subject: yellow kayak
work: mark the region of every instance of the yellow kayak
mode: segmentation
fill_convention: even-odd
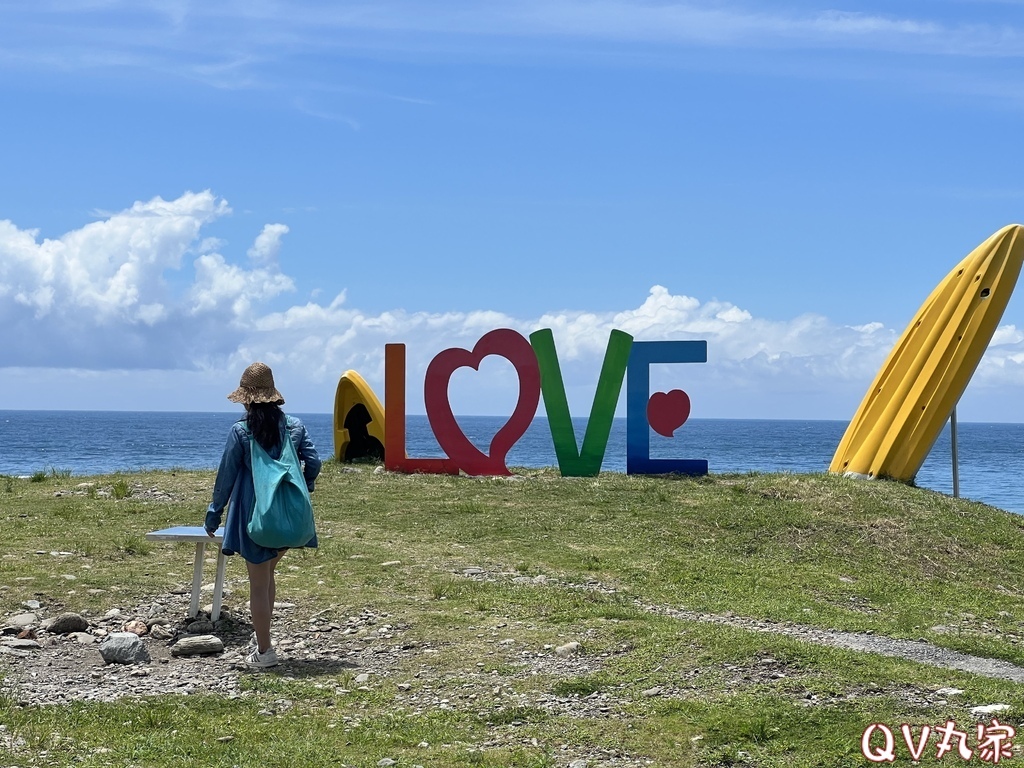
[[[384,455],[385,433],[384,410],[377,396],[361,376],[355,370],[348,370],[340,378],[336,391],[333,426],[335,455],[339,461],[351,461],[362,458],[382,460]]]
[[[912,481],[968,384],[990,342],[1016,284],[1024,259],[1024,226],[1010,225],[997,232],[974,250],[943,279],[926,300],[889,355],[851,421],[829,467],[829,472],[865,478],[885,478]]]

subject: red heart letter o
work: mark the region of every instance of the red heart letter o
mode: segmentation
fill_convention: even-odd
[[[528,340],[516,331],[509,329],[497,329],[486,334],[477,342],[472,352],[459,348],[450,348],[439,353],[427,367],[424,386],[425,404],[429,422],[439,445],[458,466],[469,475],[511,475],[504,461],[508,451],[525,433],[537,410],[540,394],[540,371],[534,351]],[[458,367],[468,366],[477,371],[483,358],[492,354],[506,358],[517,371],[519,378],[519,397],[512,415],[491,441],[489,455],[482,452],[471,443],[455,419],[448,396],[448,386],[452,375]]]

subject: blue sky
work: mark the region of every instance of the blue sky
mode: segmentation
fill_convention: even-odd
[[[408,344],[410,412],[423,412],[416,394],[431,356],[450,346],[468,347],[493,327],[555,328],[574,413],[587,414],[609,329],[622,328],[640,339],[705,338],[710,363],[664,371],[664,382],[690,392],[694,417],[849,418],[892,344],[931,289],[971,249],[1003,225],[1024,220],[1020,144],[1024,114],[1024,2],[960,0],[829,5],[820,3],[497,0],[490,2],[190,2],[186,0],[0,2],[0,96],[4,117],[0,160],[0,317],[8,334],[0,350],[0,385],[8,408],[230,410],[225,398],[248,361],[270,362],[293,411],[329,411],[339,373],[354,367],[382,394],[383,344]],[[961,420],[1024,420],[1024,298],[1016,297],[960,408]],[[490,358],[479,375],[461,371],[451,380],[455,412],[501,414],[515,401],[515,381],[505,363]]]

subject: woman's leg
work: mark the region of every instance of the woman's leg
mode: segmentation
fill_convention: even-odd
[[[274,558],[265,562],[256,564],[246,561],[248,571],[250,590],[250,607],[252,622],[256,635],[259,653],[265,653],[271,646],[270,628],[276,592],[274,573],[277,564],[280,560],[284,553],[282,552]]]

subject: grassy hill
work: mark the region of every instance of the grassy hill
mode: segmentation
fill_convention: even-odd
[[[700,479],[637,477],[562,478],[554,471],[523,470],[514,478],[402,476],[328,462],[315,494],[321,549],[287,555],[279,572],[278,599],[296,605],[275,627],[275,635],[330,621],[340,630],[361,611],[383,616],[402,645],[366,686],[354,684],[360,667],[315,673],[297,664],[262,673],[236,672],[247,695],[233,699],[210,694],[45,706],[12,696],[0,702],[0,756],[12,765],[375,766],[385,759],[399,766],[842,766],[862,764],[861,736],[870,723],[885,723],[896,733],[896,764],[912,764],[898,727],[954,722],[976,742],[976,723],[991,720],[970,708],[999,703],[1011,708],[995,716],[1018,727],[1024,696],[1015,682],[815,643],[815,628],[915,641],[1024,666],[1024,518],[989,507],[894,483],[869,483],[822,475],[715,475]],[[147,542],[144,533],[172,524],[201,524],[214,474],[178,471],[89,478],[0,479],[0,509],[6,540],[0,563],[0,615],[14,614],[36,599],[53,615],[66,610],[98,618],[113,606],[137,605],[189,584],[190,546]],[[245,567],[232,557],[227,575],[233,591],[226,601],[237,623],[246,623]],[[364,649],[365,632],[344,637]],[[923,760],[936,759],[934,734]]]

